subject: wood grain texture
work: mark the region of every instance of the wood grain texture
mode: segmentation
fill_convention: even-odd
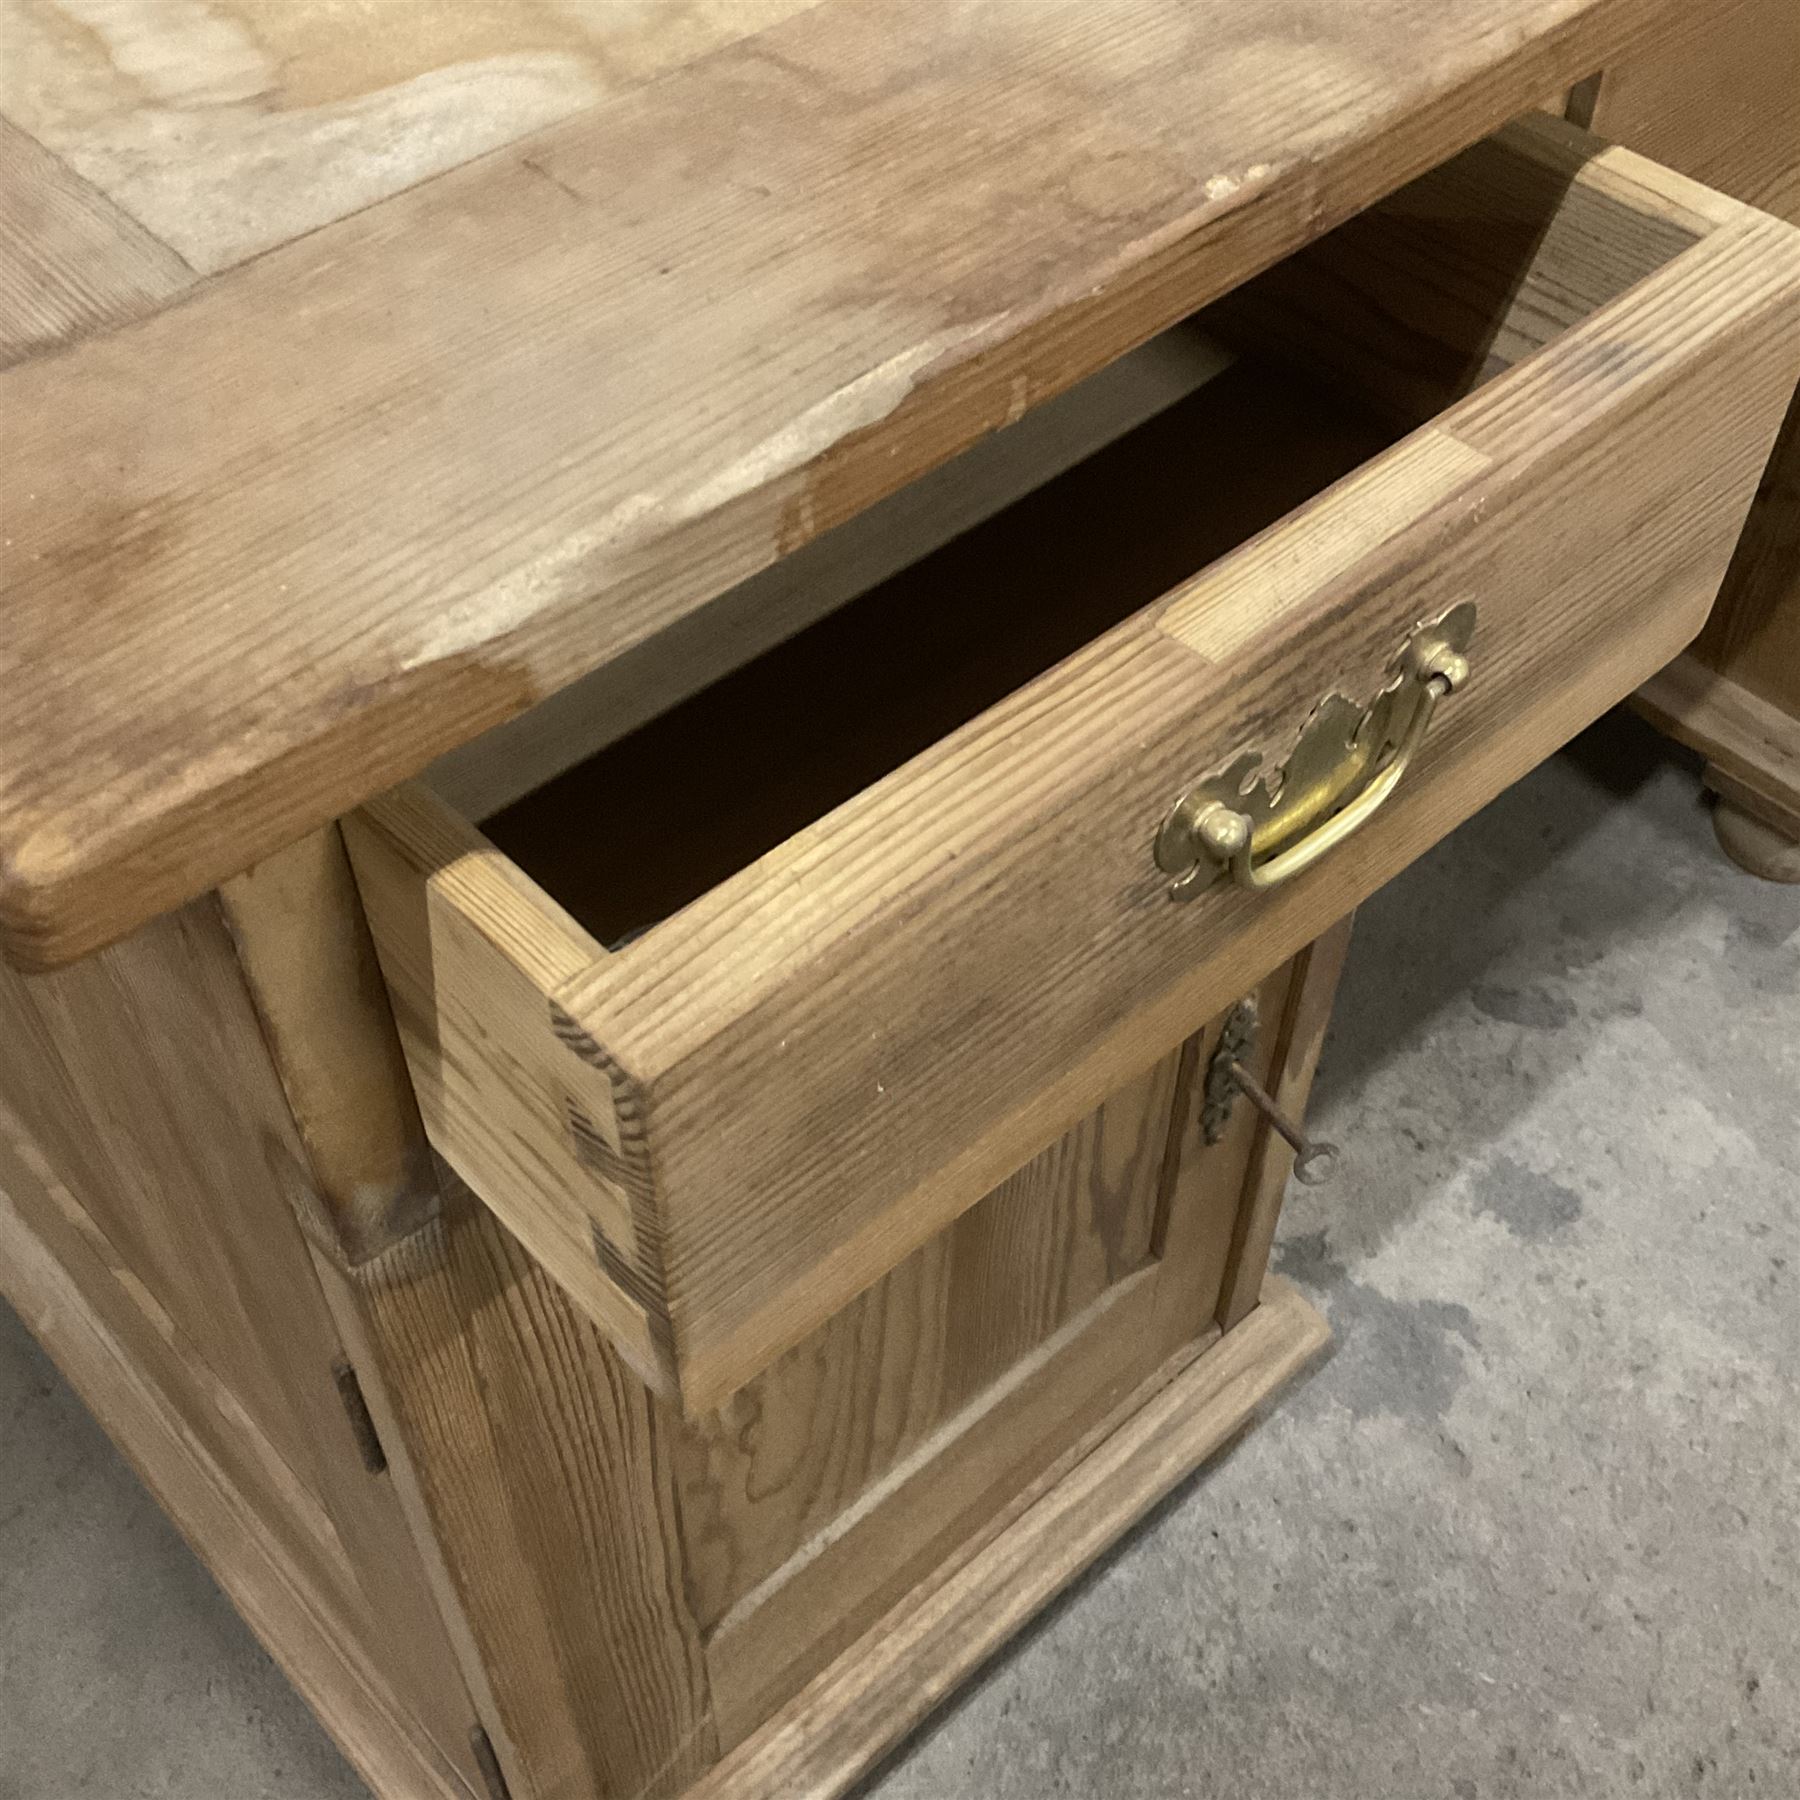
[[[298,1473],[283,1453],[284,1420],[262,1415],[204,1355],[180,1316],[162,1305],[114,1244],[60,1182],[10,1106],[0,1103],[0,1193],[5,1196],[11,1230],[29,1239],[83,1295],[80,1312],[103,1326],[161,1395],[161,1409],[175,1418],[246,1506],[261,1514],[284,1559],[308,1588],[344,1622],[345,1635],[368,1646],[377,1633],[346,1545],[320,1493],[322,1484],[313,1472]],[[296,1348],[336,1356],[333,1341],[298,1339]]]
[[[819,1532],[720,1620],[707,1644],[721,1751],[739,1743],[920,1579],[986,1529],[994,1516],[1079,1432],[1107,1410],[1152,1361],[1156,1269],[1145,1268],[1108,1291],[959,1413]],[[1185,1342],[1203,1344],[1217,1329],[1199,1322]]]
[[[967,1406],[1102,1295],[1149,1264],[1173,1109],[1176,1059],[1167,1058],[997,1189],[707,1418],[694,1421],[678,1441],[684,1534],[690,1550],[689,1585],[701,1623],[709,1629]]]
[[[1590,717],[1624,694],[1617,658],[1646,671],[1692,636],[1712,599],[1794,365],[1792,244],[1763,310],[1751,264],[1715,235],[1670,282],[1671,313],[1645,288],[1470,400],[1444,427],[1493,465],[1405,532],[1372,534],[1358,562],[1289,616],[1266,622],[1258,583],[1235,584],[1230,560],[1169,608],[1175,642],[1197,620],[1214,643],[1220,606],[1237,616],[1236,654],[1210,664],[1163,655],[1151,639],[1120,630],[611,958],[560,997],[636,1088],[669,1218],[670,1308],[698,1367],[704,1329],[725,1367],[741,1367],[794,1328],[800,1215],[830,1192],[830,1228],[871,1252],[899,1216],[919,1226],[978,1193],[1019,1146],[1011,1109],[1039,1121],[1042,1091],[1128,1017],[1135,1023],[1197,978],[1197,939],[1226,946],[1292,909],[1296,938],[1309,937],[1413,853],[1426,817],[1445,827],[1489,796],[1450,760],[1493,747],[1521,772],[1560,740],[1534,734],[1579,693]],[[1352,692],[1372,693],[1378,668],[1412,624],[1467,593],[1481,598],[1484,676],[1431,750],[1416,789],[1327,875],[1255,914],[1239,896],[1210,897],[1187,918],[1167,906],[1143,848],[1169,796],[1245,742],[1292,734],[1319,696],[1321,662]],[[732,1169],[742,1219],[706,1218],[681,1193],[717,1189],[697,1108],[716,1126],[734,1091],[750,1102]],[[1658,413],[1702,451],[1649,464],[1629,449]],[[1716,336],[1702,321],[1725,294],[1751,310]],[[1757,395],[1743,406],[1717,392],[1726,368],[1745,373]],[[1330,495],[1284,531],[1297,550],[1331,508]],[[1603,366],[1621,338],[1645,360]],[[774,1094],[748,1073],[778,1067],[783,1081]],[[949,1064],[923,1050],[948,1038],[960,1047]],[[1233,987],[1257,968],[1241,946]],[[879,1018],[880,1035],[832,1026]],[[906,1199],[883,1219],[882,1191]],[[726,1010],[745,1028],[722,1035]],[[920,1033],[911,1055],[900,1022]]]
[[[1333,404],[1316,383],[1284,380],[1266,366],[1241,363],[988,520],[880,582],[808,629],[482,823],[482,835],[601,942],[615,945],[674,914],[1030,683],[1388,446],[1395,434]],[[1388,488],[1395,517],[1417,511],[1426,473],[1415,461],[1400,479],[1381,477],[1336,509],[1365,535],[1377,487]],[[1443,441],[1446,484],[1483,466],[1478,454]],[[583,823],[605,820],[603,837]]]
[[[1665,33],[1605,71],[1595,115],[1595,129],[1736,197],[1800,224],[1800,7],[1788,0],[1722,0],[1722,4],[1672,18]],[[1790,736],[1800,731],[1800,400],[1798,396],[1770,462],[1714,613],[1694,648],[1694,657],[1728,682],[1786,715]],[[1780,760],[1749,778],[1736,760],[1734,780],[1750,779],[1759,791],[1778,789],[1785,778]]]
[[[29,1132],[7,1107],[43,1103],[7,1068],[0,1106],[0,1265],[14,1294],[77,1376],[378,1791],[409,1795],[480,1792],[465,1730],[481,1718],[514,1794],[540,1800],[677,1795],[932,1569],[964,1562],[1170,1348],[1207,1342],[1255,1131],[1248,1117],[1215,1149],[1188,1151],[1194,1048],[1151,1071],[959,1222],[933,1247],[712,1422],[687,1423],[648,1393],[546,1272],[445,1169],[442,1206],[401,1240],[356,1259],[317,1249],[322,1295],[281,1186],[245,1170],[241,1193],[194,1208],[215,1234],[242,1221],[259,1245],[259,1326],[297,1377],[350,1351],[388,1454],[385,1475],[364,1472],[335,1406],[302,1424],[321,1469],[303,1481],[265,1430],[283,1427],[266,1394],[237,1399],[188,1335],[189,1321],[229,1351],[242,1324],[209,1321],[210,1292],[181,1299],[180,1322],[94,1221],[37,1146],[70,1163],[77,1113],[64,1108]],[[47,1067],[20,997],[56,996],[64,1056],[99,1078],[113,1044],[146,1052],[176,1141],[209,1139],[226,1105],[299,1164],[350,1170],[370,1148],[352,1127],[358,1098],[372,1107],[376,1150],[410,1134],[381,1041],[326,1054],[367,1013],[329,1014],[364,952],[344,926],[294,916],[350,906],[333,842],[326,837],[240,883],[231,911],[245,982],[217,908],[199,904],[68,972],[32,979],[0,974],[10,1043],[32,1068]],[[173,1044],[238,1086],[229,1100],[195,1087]],[[99,1136],[117,1156],[154,1150],[111,1119]],[[129,1035],[99,1011],[115,987],[133,998]],[[1277,1084],[1282,1045],[1269,1042],[1259,1066]],[[1289,977],[1280,971],[1264,998],[1278,1012]],[[318,1236],[338,1215],[314,1198]]]
[[[1280,356],[1396,428],[1411,430],[1526,359],[1663,269],[1707,233],[1745,215],[1735,204],[1644,159],[1613,151],[1599,157],[1597,140],[1572,126],[1541,120],[1504,136],[1509,155],[1471,152],[1448,163],[1225,298],[1206,318],[1229,342]]]
[[[660,1391],[675,1392],[678,1380],[662,1283],[659,1222],[635,1201],[645,1185],[632,1165],[633,1141],[617,1116],[612,1080],[578,1054],[557,1030],[550,998],[599,951],[577,925],[433,796],[417,785],[383,801],[378,827],[372,815],[347,818],[342,827],[379,952],[425,1130],[458,1177],[473,1185],[609,1336],[641,1378]]]
[[[1214,1318],[1251,1195],[1248,1177],[1261,1124],[1248,1108],[1215,1145],[1196,1136],[1196,1079],[1218,1037],[1217,1020],[1177,1055],[1110,1098],[1091,1118],[982,1201],[848,1310],[864,1328],[853,1349],[837,1319],[731,1400],[712,1426],[692,1421],[685,1436],[708,1447],[707,1463],[682,1490],[685,1534],[699,1561],[748,1541],[764,1544],[794,1517],[779,1487],[766,1510],[759,1497],[773,1470],[766,1464],[755,1487],[719,1442],[746,1430],[794,1442],[803,1431],[816,1456],[856,1452],[894,1411],[903,1392],[914,1414],[925,1411],[937,1428],[913,1445],[897,1444],[859,1490],[840,1489],[835,1516],[813,1513],[813,1535],[791,1535],[784,1562],[740,1595],[707,1638],[721,1748],[730,1748],[931,1569],[957,1558],[992,1529],[1035,1475],[1177,1350],[1197,1351],[1218,1331]],[[1082,1170],[1155,1188],[1146,1257],[1103,1285],[1090,1260],[1058,1247],[1051,1221],[1070,1217],[1069,1175]],[[870,1327],[886,1353],[896,1346],[911,1351],[898,1381],[890,1353],[886,1388],[865,1396],[872,1410],[841,1403],[871,1359]],[[815,1389],[798,1371],[834,1352],[848,1368],[820,1408]],[[1045,1307],[1045,1295],[1089,1262],[1085,1305]],[[1285,1086],[1284,1045],[1268,1036],[1252,1056],[1262,1078]],[[1259,1004],[1280,1017],[1288,1005],[1293,971],[1281,968],[1258,991]],[[1031,1269],[1020,1275],[1021,1247],[1028,1243]]]
[[[211,902],[199,902],[75,968],[35,980],[0,971],[0,1094],[20,1136],[116,1252],[119,1264],[179,1326],[223,1385],[236,1393],[305,1484],[318,1493],[324,1470],[319,1453],[343,1422],[330,1374],[332,1336],[290,1208],[290,1197],[304,1206],[309,1174],[226,936]]]
[[[1641,686],[1635,697],[1635,707],[1662,730],[1700,752],[1728,781],[1755,792],[1790,815],[1800,815],[1800,719],[1709,667],[1695,653],[1682,656]]]
[[[451,1766],[467,1770],[471,1707],[392,1488],[364,1468],[333,1378],[344,1353],[294,1215],[316,1206],[307,1165],[216,907],[201,901],[71,970],[31,980],[0,970],[0,1186],[10,1198],[11,1220],[81,1297],[69,1318],[32,1308],[27,1320],[86,1359],[103,1336],[113,1370],[92,1375],[118,1391],[89,1396],[133,1456],[162,1459],[161,1440],[175,1432],[190,1452],[169,1467],[165,1502],[230,1589],[255,1519],[293,1592],[285,1598],[262,1585],[273,1574],[255,1555],[241,1572],[253,1591],[252,1623],[279,1636],[272,1647],[308,1688],[320,1634],[341,1638],[340,1655],[370,1674],[366,1697],[342,1692],[343,1674],[320,1667],[350,1736],[370,1709],[399,1706]]]
[[[1269,1062],[1275,1077],[1268,1089],[1289,1120],[1303,1121],[1351,938],[1355,916],[1347,915],[1296,957],[1292,979],[1280,1013],[1273,1020],[1278,1038]],[[1276,1229],[1294,1159],[1293,1149],[1260,1117],[1216,1317],[1226,1332],[1239,1325],[1260,1301]]]
[[[12,956],[36,966],[70,959],[240,870],[588,671],[626,655],[759,569],[1072,382],[1582,72],[1628,52],[1663,20],[1664,0],[1370,0],[1352,9],[1310,3],[1272,35],[1261,0],[1193,8],[1181,0],[1014,0],[974,9],[934,0],[827,0],[564,124],[228,271],[182,307],[0,377],[18,451],[0,482],[8,528],[0,664],[15,695],[0,737],[0,927]]]
[[[170,301],[194,280],[194,273],[178,254],[116,208],[34,140],[0,116],[0,367],[145,315]]]
[[[385,989],[338,830],[334,827],[303,840],[222,887],[219,901],[314,1176],[306,1197],[316,1194],[326,1210],[300,1215],[315,1248],[339,1260],[362,1261],[424,1225],[437,1210],[438,1190]]]
[[[539,1264],[448,1173],[442,1217],[356,1271],[329,1271],[354,1311],[351,1336],[386,1438],[397,1447],[485,1682],[484,1710],[516,1796],[680,1794],[910,1591],[963,1564],[1094,1444],[1096,1431],[1179,1349],[1189,1361],[1218,1335],[1214,1317],[1257,1128],[1247,1114],[1220,1145],[1203,1150],[1191,1133],[1196,1045],[1149,1071],[711,1418],[686,1419],[645,1391]],[[1282,1047],[1272,1036],[1258,1050],[1258,1068],[1279,1084]],[[1279,970],[1262,995],[1272,1013],[1284,1009],[1290,974]]]
[[[1691,640],[1712,600],[1800,363],[1800,236],[1615,150],[1594,158],[1548,120],[1469,154],[1513,206],[1516,162],[1562,170],[1545,192],[1545,255],[1527,259],[1524,284],[1491,282],[1502,322],[1539,308],[1557,322],[1592,285],[1583,258],[1605,262],[1611,299],[1460,401],[1429,428],[1191,580],[732,874],[640,938],[589,961],[552,995],[518,991],[522,1035],[541,1031],[546,998],[631,1123],[641,1202],[684,1403],[700,1410],[735,1389],[1144,1067]],[[1278,895],[1216,890],[1188,909],[1171,906],[1147,848],[1172,797],[1249,742],[1280,758],[1328,684],[1367,699],[1409,630],[1464,597],[1480,603],[1479,676],[1434,730],[1416,773],[1349,854]],[[1448,215],[1401,197],[1394,228],[1450,237],[1460,267],[1489,247],[1497,270],[1518,269],[1516,233],[1471,234],[1460,207]],[[406,908],[455,903],[437,896],[370,910],[383,960],[422,961]],[[371,808],[364,823],[429,883],[436,865],[405,847],[407,800]],[[603,783],[564,834],[580,856],[608,798]],[[498,1203],[566,1218],[564,1197],[544,1186]],[[1562,204],[1617,232],[1557,232]],[[1120,534],[1162,530],[1156,512],[1113,521]],[[605,841],[587,853],[596,889],[609,885]],[[434,1021],[416,1008],[428,1067]],[[1642,278],[1642,243],[1667,263]],[[1364,354],[1363,386],[1385,365]]]
[[[480,1640],[470,1622],[429,1507],[417,1448],[387,1388],[388,1354],[373,1329],[352,1273],[439,1220],[442,1183],[422,1126],[341,838],[335,828],[315,834],[227,884],[218,897],[268,1048],[311,1164],[316,1195],[295,1210],[307,1237],[321,1298],[339,1334],[361,1405],[375,1433],[397,1522],[410,1540],[403,1562],[418,1573],[417,1593],[433,1619],[433,1636],[460,1672],[469,1716],[485,1737],[485,1754],[467,1730],[458,1739],[484,1787],[491,1787],[483,1754],[499,1756],[503,1769],[516,1759]],[[409,1656],[424,1636],[403,1614],[397,1624]]]
[[[1266,1398],[1294,1376],[1330,1339],[1324,1319],[1287,1284],[1272,1280],[1261,1303],[1241,1325],[1199,1355],[1179,1354],[1047,1475],[989,1539],[917,1589],[688,1793],[683,1800],[834,1800],[925,1717],[1096,1555],[1247,1422]]]
[[[809,0],[686,0],[682,5],[622,6],[603,0],[506,0],[424,9],[406,0],[4,0],[0,5],[0,111],[60,155],[101,191],[205,270],[216,270],[328,224],[574,113],[582,112],[801,9]]]
[[[1594,107],[1592,129],[1734,197],[1800,224],[1800,40],[1800,10],[1789,0],[1714,0],[1709,6],[1673,10],[1655,36],[1605,68]]]
[[[682,1514],[694,1582],[727,1604],[708,1634],[708,1660],[722,1750],[742,1739],[921,1578],[981,1534],[1043,1468],[1175,1349],[1205,1340],[1243,1190],[1250,1130],[1205,1153],[1186,1148],[1193,1048],[1132,1083],[725,1405],[715,1419],[684,1424]],[[1269,985],[1276,1004],[1288,983],[1284,970]]]
[[[488,823],[488,831],[590,931],[608,939],[671,912],[973,716],[1381,446],[1382,434],[1321,409],[1317,395],[1253,369],[1228,369],[1189,399],[794,640]],[[531,1241],[575,1246],[549,1265],[594,1318],[617,1314],[616,1283],[595,1257],[611,1194],[566,1222],[538,1221],[551,1170],[569,1163],[567,1118],[612,1105],[607,1095],[581,1097],[576,1083],[596,1075],[544,1040],[546,980],[477,984],[459,1001],[445,992],[460,977],[454,946],[476,937],[493,946],[534,936],[519,872],[421,790],[390,796],[346,823],[431,1131],[447,1158]],[[671,1357],[658,1384],[680,1388],[682,1351],[661,1304],[662,1264],[644,1258],[625,1274],[639,1302],[654,1308]],[[579,963],[599,952],[553,907],[536,920],[536,934]],[[608,1136],[617,1158],[583,1132],[580,1164],[610,1182],[625,1173],[626,1136]],[[663,1232],[653,1208],[642,1204],[634,1242],[660,1256]],[[755,769],[755,779],[721,789],[720,766]],[[1095,534],[1094,517],[1133,522],[1120,533]],[[705,819],[704,832],[669,830],[678,818]],[[1196,479],[1206,481],[1208,505],[1191,504]],[[1113,1086],[1138,1073],[1124,1065],[1107,1077]],[[655,1199],[649,1176],[630,1191]],[[421,881],[436,893],[420,912]],[[1108,1088],[1089,1087],[1081,1111]]]
[[[629,656],[602,668],[433,763],[422,779],[461,815],[480,822],[740,668],[810,624],[887,581],[1179,402],[1220,373],[1230,353],[1203,332],[1177,325],[1022,418],[719,597],[694,624],[655,635]]]
[[[210,1570],[374,1793],[414,1800],[484,1800],[463,1736],[441,1744],[412,1709],[406,1687],[416,1688],[427,1646],[385,1643],[363,1604],[347,1602],[294,1545],[290,1505],[246,1471],[242,1453],[249,1447],[254,1471],[254,1426],[215,1410],[184,1360],[184,1348],[134,1320],[130,1298],[112,1277],[34,1232],[28,1208],[0,1187],[0,1293],[19,1314]],[[0,1173],[11,1186],[4,1144],[0,1142]]]
[[[1719,604],[1694,648],[1700,662],[1800,724],[1800,396],[1797,392],[1769,462],[1721,592]]]
[[[446,1204],[440,1220],[352,1274],[384,1397],[406,1441],[451,1583],[486,1666],[514,1800],[609,1800],[678,1793],[715,1757],[703,1647],[684,1594],[672,1472],[652,1398],[517,1241],[446,1173]]]

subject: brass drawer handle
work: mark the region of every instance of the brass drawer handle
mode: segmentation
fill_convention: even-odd
[[[1368,821],[1398,785],[1428,731],[1440,700],[1458,690],[1470,674],[1466,651],[1473,635],[1476,608],[1467,601],[1413,631],[1397,657],[1389,681],[1365,709],[1334,693],[1315,710],[1285,766],[1263,775],[1263,754],[1249,749],[1180,797],[1160,828],[1155,847],[1156,866],[1172,876],[1171,897],[1184,902],[1199,895],[1227,870],[1238,886],[1256,891],[1274,888],[1304,873]]]

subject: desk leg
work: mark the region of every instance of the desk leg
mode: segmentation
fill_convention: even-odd
[[[1777,825],[1726,798],[1721,791],[1718,796],[1714,819],[1717,841],[1733,861],[1751,873],[1767,880],[1800,884],[1800,819],[1792,819]]]

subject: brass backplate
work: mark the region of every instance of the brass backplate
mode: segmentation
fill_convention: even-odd
[[[1319,825],[1363,789],[1404,738],[1424,691],[1409,675],[1409,653],[1416,640],[1429,633],[1452,651],[1466,653],[1475,631],[1477,608],[1466,600],[1412,629],[1390,663],[1381,689],[1367,705],[1360,705],[1340,692],[1330,693],[1313,709],[1285,761],[1275,761],[1259,748],[1242,749],[1183,795],[1164,822],[1155,846],[1155,862],[1166,872],[1179,877],[1177,898],[1191,898],[1224,873],[1223,865],[1209,862],[1194,836],[1194,822],[1216,803],[1242,816],[1252,832],[1259,858],[1272,856]]]

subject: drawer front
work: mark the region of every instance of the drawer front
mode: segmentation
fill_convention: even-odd
[[[372,807],[347,829],[433,1139],[523,1237],[555,1247],[570,1288],[691,1408],[715,1404],[896,1264],[1039,1149],[1678,652],[1704,621],[1800,364],[1800,234],[1617,151],[1593,158],[1561,125],[1544,124],[1482,146],[1370,222],[1374,246],[1322,247],[1323,316],[1345,322],[1344,381],[1393,386],[1396,412],[1416,406],[1421,367],[1393,360],[1381,311],[1357,306],[1367,267],[1417,269],[1418,311],[1405,338],[1437,380],[1492,378],[1334,488],[620,950],[604,953],[479,839],[415,789]],[[1225,877],[1178,905],[1155,847],[1174,800],[1243,753],[1278,769],[1326,694],[1370,704],[1420,627],[1473,604],[1467,679],[1443,702],[1384,805],[1317,865],[1265,893]],[[1518,230],[1444,231],[1431,214],[1481,189]],[[1530,270],[1499,326],[1480,300]],[[507,1128],[469,1115],[489,1086],[501,1095]],[[1298,342],[1318,338],[1297,302]]]

